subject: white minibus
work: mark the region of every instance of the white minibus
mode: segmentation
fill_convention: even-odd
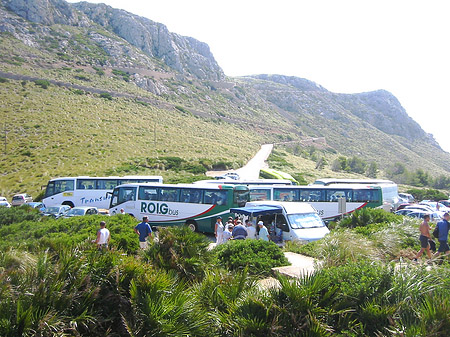
[[[250,218],[251,221],[255,226],[259,221],[263,221],[265,225],[271,232],[275,232],[273,236],[277,237],[281,237],[283,241],[298,241],[309,242],[319,240],[329,233],[329,230],[318,215],[316,210],[309,203],[293,202],[259,201],[245,203],[245,207],[237,208],[231,208],[229,213],[244,215]]]

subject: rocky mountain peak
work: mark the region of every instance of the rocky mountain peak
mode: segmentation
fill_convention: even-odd
[[[114,33],[142,51],[149,56],[160,60],[171,68],[185,76],[208,80],[219,81],[225,78],[223,71],[218,65],[207,44],[190,37],[186,37],[170,32],[165,25],[150,20],[119,9],[115,9],[104,4],[93,4],[86,2],[70,4],[62,0],[0,0],[6,9],[29,21],[49,26],[56,24],[79,26],[89,26],[97,24]]]
[[[72,5],[78,10],[88,16],[91,20],[116,34],[126,40],[131,44],[145,52],[148,55],[160,59],[170,67],[185,75],[210,80],[220,80],[224,78],[224,73],[215,60],[207,44],[190,37],[186,37],[170,32],[165,25],[158,23],[146,18],[138,16],[121,9],[115,9],[109,6],[102,4],[93,4],[86,2],[81,2]]]

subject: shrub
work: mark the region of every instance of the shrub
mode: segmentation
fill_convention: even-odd
[[[35,85],[39,86],[44,89],[47,89],[49,87],[50,83],[48,80],[36,80],[34,81]]]
[[[354,212],[349,216],[338,222],[337,226],[347,228],[363,227],[370,224],[385,223],[389,223],[393,222],[402,223],[404,217],[393,214],[389,212],[384,211],[383,209],[378,209],[364,208]]]
[[[261,240],[231,240],[225,244],[217,246],[214,250],[219,264],[220,265],[230,270],[234,271],[243,269],[247,267],[250,274],[260,275],[269,275],[271,272],[271,268],[275,267],[284,266],[289,264],[281,249],[273,242],[268,242]]]
[[[1,77],[0,78],[0,83],[7,83],[9,80],[5,78]]]
[[[410,189],[406,191],[408,192],[406,193],[412,194],[416,200],[433,200],[435,201],[444,200],[448,198],[448,196],[444,193],[438,190],[432,189]]]
[[[191,279],[201,279],[205,273],[206,267],[211,259],[211,254],[208,248],[210,242],[208,238],[201,234],[192,232],[189,228],[185,226],[180,227],[164,228],[158,228],[158,239],[154,241],[144,253],[144,257],[158,267],[167,270],[175,270],[182,278]]]
[[[25,221],[36,221],[40,220],[39,210],[26,206],[22,206],[20,207],[14,207],[8,208],[4,207],[0,207],[0,229],[4,226],[13,224],[14,223],[19,223]]]
[[[136,222],[133,218],[127,215],[119,215],[108,217],[99,215],[57,219],[44,217],[41,222],[37,220],[41,218],[39,215],[35,215],[32,219],[21,217],[10,220],[10,225],[0,227],[0,247],[5,249],[9,247],[17,247],[21,245],[27,247],[31,250],[36,250],[50,248],[54,249],[58,247],[65,246],[69,247],[84,242],[88,242],[96,238],[96,233],[99,227],[99,222],[103,220],[107,222],[107,227],[111,233],[111,241],[110,246],[114,249],[121,249],[128,253],[136,253],[138,248],[138,240],[133,230]],[[30,208],[26,207],[24,211],[28,212]],[[33,209],[32,213],[37,214],[37,211]]]
[[[100,97],[103,98],[108,99],[106,100],[111,100],[113,99],[111,94],[109,93],[100,93]]]

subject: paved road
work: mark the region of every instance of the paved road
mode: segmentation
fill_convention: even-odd
[[[235,171],[240,175],[241,179],[246,180],[250,180],[259,179],[260,169],[268,167],[266,161],[273,149],[273,144],[266,144],[261,146],[261,148],[256,154],[245,166]]]
[[[266,161],[273,149],[273,144],[266,144],[261,146],[261,148],[249,162],[243,167],[236,170],[220,171],[207,171],[205,175],[213,177],[217,176],[222,175],[229,172],[237,172],[242,180],[253,180],[259,178],[260,169],[268,167]]]

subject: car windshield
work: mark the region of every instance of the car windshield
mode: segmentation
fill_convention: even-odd
[[[307,214],[289,214],[288,217],[290,223],[292,228],[294,229],[307,228],[314,228],[321,227],[325,226],[325,225],[319,216],[315,213],[309,213]]]
[[[47,213],[55,214],[59,213],[59,207],[48,207],[46,210]]]
[[[84,215],[85,211],[84,209],[78,209],[75,208],[71,209],[68,213],[68,215]]]

